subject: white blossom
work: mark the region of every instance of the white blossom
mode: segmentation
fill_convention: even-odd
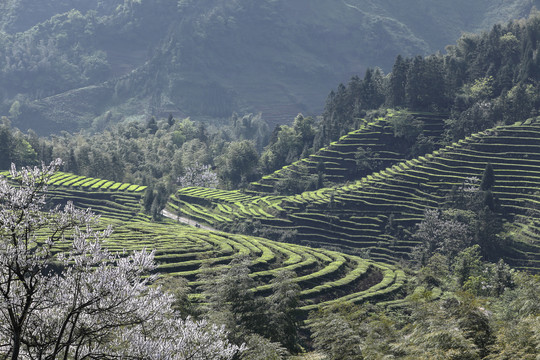
[[[14,186],[6,178],[0,178],[0,354],[2,358],[21,359],[81,359],[85,358],[126,359],[230,359],[243,348],[229,343],[225,329],[204,322],[181,318],[171,310],[172,296],[155,286],[149,286],[155,279],[155,275],[148,275],[148,271],[155,269],[154,252],[145,250],[128,254],[111,253],[102,247],[102,241],[112,233],[110,228],[100,231],[93,230],[99,219],[89,211],[77,209],[71,204],[46,211],[45,198],[48,180],[62,162],[57,160],[46,167],[17,170],[12,166],[11,177],[18,185]],[[58,253],[55,247],[62,244],[65,251]]]
[[[198,187],[215,188],[218,186],[219,182],[217,174],[213,171],[211,169],[210,165],[203,165],[196,162],[192,166],[186,167],[184,175],[179,177],[177,180],[178,184],[182,187],[196,186]]]

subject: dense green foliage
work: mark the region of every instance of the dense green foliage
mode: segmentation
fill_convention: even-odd
[[[11,163],[15,163],[25,165],[32,165],[36,163],[37,159],[37,154],[35,150],[28,141],[26,137],[19,131],[12,131],[9,125],[9,121],[4,121],[0,126],[0,169],[6,170],[10,167]]]
[[[535,359],[540,351],[539,326],[539,313],[536,299],[540,294],[539,277],[515,272],[502,262],[495,264],[481,262],[478,247],[463,249],[451,263],[441,252],[433,255],[425,266],[420,268],[415,278],[411,276],[409,284],[413,290],[407,298],[407,302],[385,307],[366,305],[355,307],[338,306],[312,313],[309,324],[313,332],[314,346],[332,359],[377,359],[389,356],[400,359]],[[462,277],[467,272],[466,281]],[[440,288],[444,292],[441,297]]]
[[[447,138],[453,142],[475,132],[491,127],[498,123],[511,123],[528,119],[539,104],[537,78],[540,70],[540,64],[534,54],[538,46],[538,35],[540,31],[540,17],[534,15],[528,20],[511,22],[507,25],[495,25],[491,31],[480,34],[464,34],[456,44],[447,47],[447,55],[438,54],[425,57],[404,58],[398,55],[390,74],[384,77],[379,70],[368,70],[363,79],[354,76],[346,86],[341,85],[329,95],[323,116],[322,129],[317,140],[318,144],[326,144],[358,126],[358,119],[364,116],[367,110],[379,108],[382,104],[392,107],[404,107],[411,110],[447,112],[451,114],[446,123]]]
[[[305,117],[299,113],[294,120],[292,126],[286,125],[277,126],[274,130],[267,146],[261,156],[260,162],[260,166],[263,173],[270,173],[301,158],[306,157],[312,151],[314,138],[316,131],[316,125],[313,117]]]
[[[223,187],[247,186],[247,182],[257,179],[259,155],[256,148],[265,145],[269,135],[266,123],[262,121],[260,114],[240,116],[234,114],[228,126],[222,126],[218,129],[211,125],[197,124],[189,119],[177,120],[171,117],[157,121],[152,117],[145,126],[134,122],[127,124],[112,126],[107,130],[91,136],[83,133],[71,134],[63,132],[61,136],[53,136],[49,138],[41,138],[32,132],[24,134],[10,127],[7,119],[0,129],[1,145],[3,150],[0,154],[0,169],[8,169],[12,162],[23,165],[34,165],[42,161],[46,162],[58,157],[65,159],[63,170],[85,176],[99,177],[116,181],[131,182],[149,185],[166,198],[181,181],[188,172],[191,176],[192,180],[202,175],[193,168],[194,164],[208,165],[215,170]]]

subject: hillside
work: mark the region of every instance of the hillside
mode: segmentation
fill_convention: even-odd
[[[341,82],[369,67],[378,66],[388,72],[396,55],[413,56],[442,50],[463,32],[486,29],[496,22],[506,21],[527,15],[536,1],[509,1],[498,3],[484,0],[445,2],[428,2],[417,0],[405,2],[356,0],[331,3],[324,1],[263,1],[251,2],[210,0],[206,1],[61,1],[12,0],[0,4],[1,43],[6,55],[0,62],[2,87],[0,93],[3,115],[9,115],[14,125],[23,129],[32,128],[41,134],[85,128],[100,129],[112,122],[145,119],[151,115],[164,116],[171,114],[205,119],[229,117],[234,112],[260,112],[271,125],[288,122],[299,112],[314,114],[320,113],[329,85]]]
[[[216,293],[222,294],[224,289],[243,300],[255,299],[253,303],[233,303],[245,306],[233,309],[236,315],[249,315],[250,304],[273,304],[282,298],[284,288],[297,297],[288,315],[293,315],[294,333],[302,323],[302,338],[294,337],[293,350],[300,344],[324,350],[319,341],[341,344],[351,343],[356,347],[369,348],[354,334],[362,323],[372,329],[383,321],[388,330],[375,334],[369,330],[367,341],[377,347],[370,339],[374,334],[385,344],[406,338],[411,326],[423,325],[419,313],[443,328],[460,318],[458,330],[471,343],[469,351],[474,354],[479,351],[466,329],[484,322],[486,330],[496,329],[498,348],[512,344],[512,339],[498,339],[503,332],[496,322],[501,313],[493,320],[476,312],[487,296],[497,302],[489,305],[496,310],[508,303],[513,307],[524,302],[535,305],[539,288],[535,277],[515,272],[503,263],[491,264],[479,262],[480,255],[472,247],[459,254],[458,259],[467,261],[470,254],[477,263],[468,263],[447,279],[433,277],[431,263],[417,273],[390,264],[379,242],[370,251],[361,251],[361,256],[343,253],[323,247],[309,247],[247,235],[205,230],[180,225],[173,221],[153,222],[142,212],[144,186],[60,173],[55,174],[48,182],[53,204],[63,204],[70,199],[78,207],[85,208],[89,206],[102,216],[100,228],[110,226],[115,230],[104,244],[108,250],[122,254],[134,250],[153,249],[163,284],[175,294],[175,305],[182,315],[211,316],[218,321],[223,312],[208,311],[208,302],[215,302]],[[400,163],[349,185],[293,196],[250,196],[240,192],[201,188],[185,188],[172,198],[168,207],[203,222],[217,225],[224,221],[252,227],[246,230],[253,234],[273,227],[273,234],[280,233],[286,241],[288,229],[306,236],[300,220],[305,216],[318,234],[329,228],[335,236],[344,237],[345,223],[339,217],[349,212],[376,211],[382,220],[387,214],[385,196],[396,195],[391,201],[396,210],[423,205],[421,199],[440,201],[434,193],[435,188],[444,192],[453,183],[459,184],[463,176],[480,174],[486,161],[490,161],[495,169],[495,191],[508,215],[516,218],[529,237],[521,239],[524,251],[511,261],[521,261],[529,270],[537,271],[536,261],[527,261],[537,256],[534,250],[537,234],[538,183],[535,176],[538,172],[537,139],[540,129],[540,119],[530,119],[522,123],[494,128],[472,136],[424,157]],[[481,272],[480,285],[488,281],[488,288],[469,288],[478,275],[470,275],[463,284],[456,283],[466,291],[458,292],[449,281],[470,270]],[[528,326],[525,317],[532,311],[527,308],[525,314],[509,323],[513,327]],[[394,223],[404,224],[403,213],[392,213]],[[412,332],[413,340],[430,338],[430,334]],[[70,246],[69,240],[52,249],[54,253]],[[380,207],[367,204],[366,200],[381,200]],[[454,349],[445,344],[431,351]],[[392,351],[386,345],[379,352],[384,355]],[[268,309],[259,308],[261,318],[267,315]],[[526,172],[528,176],[516,178],[515,172]],[[516,194],[521,194],[523,202],[514,202]],[[349,331],[344,333],[335,328],[348,326]],[[382,257],[383,263],[368,258]],[[392,251],[404,243],[395,242]],[[415,200],[405,195],[413,191]],[[527,348],[525,352],[534,354],[536,350]],[[255,357],[263,350],[256,347]],[[416,181],[424,177],[421,187]],[[48,234],[40,232],[38,239]],[[407,352],[418,351],[416,346]]]
[[[443,208],[450,203],[472,178],[481,179],[487,164],[492,164],[496,181],[491,191],[501,207],[495,210],[511,227],[512,241],[496,254],[516,267],[538,270],[540,257],[538,239],[538,174],[540,170],[539,142],[540,120],[530,119],[522,123],[494,128],[475,134],[424,156],[400,162],[347,184],[289,196],[252,196],[194,188],[179,189],[169,205],[187,215],[216,226],[231,227],[233,223],[255,221],[263,227],[257,231],[275,236],[289,230],[289,239],[306,245],[339,248],[349,251],[361,251],[380,261],[394,262],[403,257],[409,259],[414,247],[421,245],[420,241],[412,236],[426,209]],[[333,177],[334,169],[329,166],[341,163],[339,153],[333,152],[334,159],[324,158],[328,175]],[[331,146],[335,148],[346,147],[357,135],[356,130]],[[241,231],[254,231],[248,226],[235,228]]]
[[[320,185],[338,184],[359,179],[376,171],[382,170],[397,163],[414,158],[417,154],[424,154],[442,142],[444,127],[444,121],[449,115],[423,112],[414,112],[403,110],[388,110],[384,116],[377,116],[372,122],[364,118],[359,120],[360,126],[355,130],[319,150],[314,154],[293,163],[268,175],[263,176],[260,180],[250,184],[248,191],[255,193],[284,193],[288,194],[305,191],[310,187],[321,187]],[[409,134],[398,128],[403,123],[412,124]],[[415,137],[420,136],[429,141],[425,145],[415,144]],[[319,181],[323,184],[319,184],[312,184]]]
[[[405,302],[402,290],[406,280],[404,272],[390,265],[364,259],[357,256],[321,249],[313,249],[298,245],[281,243],[262,238],[200,229],[181,225],[172,221],[154,223],[142,211],[143,192],[147,187],[73,175],[68,173],[58,172],[50,178],[48,191],[52,205],[62,205],[71,200],[77,208],[88,209],[101,216],[101,227],[112,226],[113,233],[106,243],[107,250],[120,252],[147,249],[155,250],[155,259],[158,265],[156,271],[167,277],[181,277],[187,279],[190,290],[190,299],[195,302],[204,302],[203,290],[206,282],[201,279],[202,274],[208,275],[209,267],[214,274],[229,269],[229,263],[235,259],[248,258],[250,275],[253,280],[252,293],[267,297],[273,290],[272,280],[282,271],[287,270],[294,274],[293,282],[301,288],[299,313],[302,318],[320,306],[328,306],[339,302],[353,304],[368,301],[390,301],[394,304]],[[70,243],[64,243],[68,248]]]
[[[451,359],[483,360],[537,359],[540,349],[540,81],[540,0],[459,0],[452,2],[421,0],[293,0],[7,0],[0,3],[0,313],[10,324],[0,326],[0,353],[6,357],[88,358],[95,351],[98,357],[161,359],[211,358],[248,360]],[[235,345],[229,354],[217,355],[229,343]],[[203,333],[222,332],[215,342]],[[340,83],[325,99],[328,87]]]

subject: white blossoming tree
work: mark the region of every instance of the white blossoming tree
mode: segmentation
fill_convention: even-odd
[[[178,184],[182,187],[194,186],[212,188],[216,188],[219,184],[219,180],[217,174],[212,170],[210,165],[206,165],[195,162],[192,166],[188,166],[185,170],[185,174],[177,179]]]
[[[203,321],[183,320],[171,310],[172,296],[149,284],[156,278],[152,276],[141,277],[155,267],[152,252],[143,251],[130,254],[112,254],[101,246],[103,241],[112,230],[96,231],[97,217],[90,212],[77,209],[71,204],[46,210],[47,181],[62,162],[56,159],[50,165],[17,171],[13,165],[10,178],[19,183],[14,187],[6,178],[0,178],[0,359],[226,359],[230,359],[244,348],[230,344],[224,329]]]

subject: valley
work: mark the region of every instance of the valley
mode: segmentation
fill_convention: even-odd
[[[539,1],[437,1],[213,0],[151,0],[64,1],[10,0],[0,5],[0,315],[8,325],[0,325],[0,357],[19,359],[78,359],[203,360],[316,359],[320,360],[417,359],[493,360],[536,359],[540,351],[540,66],[540,20]]]

